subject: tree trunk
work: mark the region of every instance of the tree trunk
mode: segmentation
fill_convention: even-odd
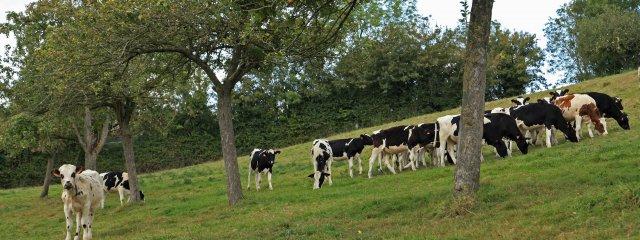
[[[237,160],[237,154],[235,144],[235,138],[232,119],[232,111],[231,109],[232,99],[231,89],[223,89],[222,91],[218,91],[218,119],[220,131],[222,148],[224,163],[227,179],[227,192],[229,204],[233,206],[239,202],[242,197],[242,190],[238,165]]]
[[[50,156],[47,158],[47,162],[45,176],[43,186],[43,188],[40,195],[41,198],[44,198],[48,196],[49,187],[52,180],[52,172],[54,163],[53,156]]]
[[[97,156],[101,150],[105,143],[108,136],[109,128],[109,118],[106,119],[103,125],[102,129],[100,133],[99,139],[93,131],[93,121],[91,111],[89,107],[85,105],[84,109],[83,134],[80,134],[75,124],[76,123],[72,123],[72,127],[85,154],[85,160],[84,165],[85,169],[97,170]]]
[[[89,151],[85,151],[85,169],[88,169],[97,171],[97,153],[96,153]]]
[[[470,21],[468,30],[463,81],[463,94],[461,110],[459,148],[459,156],[455,171],[455,178],[454,195],[458,200],[466,198],[475,199],[475,194],[479,187],[482,138],[485,100],[486,70],[487,49],[490,31],[493,0],[473,0]]]
[[[130,121],[132,116],[135,103],[128,101],[116,105],[116,115],[118,119],[118,123],[120,128],[120,135],[122,139],[123,143],[123,150],[125,161],[125,165],[127,169],[131,197],[130,198],[132,202],[139,202],[141,199],[138,182],[137,176],[137,172],[135,162],[133,142],[132,135],[130,127]]]

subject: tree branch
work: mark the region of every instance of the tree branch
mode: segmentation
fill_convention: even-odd
[[[79,132],[77,127],[75,123],[72,123],[72,127],[79,143],[80,143],[80,145],[84,151],[88,151],[87,148],[87,146]]]
[[[98,140],[96,145],[94,149],[92,150],[96,153],[99,153],[102,149],[104,145],[105,144],[109,133],[110,127],[110,120],[108,116],[103,124],[102,130],[100,134],[100,139]]]

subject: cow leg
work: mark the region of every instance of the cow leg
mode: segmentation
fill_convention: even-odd
[[[425,155],[427,151],[425,146],[420,152],[419,159],[421,159],[424,167],[428,166],[427,165],[426,161],[426,157]]]
[[[361,175],[363,171],[362,162],[360,154],[358,154],[360,153],[356,154],[356,157],[358,161],[359,167],[359,175]]]
[[[328,161],[327,165],[327,169],[329,176],[326,177],[328,181],[329,185],[332,185],[332,159],[331,157]]]
[[[269,185],[269,189],[272,190],[273,190],[272,181],[272,172],[270,169],[267,173],[268,181]]]
[[[258,170],[258,172],[256,172],[256,177],[255,182],[256,186],[256,190],[260,190],[260,182],[261,178],[261,174]]]
[[[391,165],[389,161],[390,155],[391,154],[385,154],[385,156],[383,156],[385,165],[386,165],[389,170],[394,174],[396,174],[395,168]]]
[[[74,240],[79,240],[80,238],[81,219],[81,214],[82,213],[78,212],[76,214],[76,228]]]
[[[600,118],[600,123],[602,124],[604,128],[604,133],[603,131],[602,135],[607,135],[608,133],[606,122],[606,119],[603,117]]]
[[[73,214],[72,209],[70,204],[65,203],[64,206],[64,210],[66,226],[66,235],[65,240],[71,240],[72,232],[73,219],[72,221]]]
[[[456,148],[455,150],[456,145],[451,142],[448,142],[447,145],[447,151],[452,160],[455,166],[456,163],[457,165],[456,150],[455,152]]]
[[[124,203],[124,190],[125,190],[123,186],[118,186],[119,199],[121,204],[122,207]]]
[[[594,137],[593,131],[592,127],[593,129],[593,125],[591,121],[585,121],[587,122],[587,126],[589,137],[592,138]]]
[[[83,205],[81,220],[83,231],[83,240],[89,240],[92,238],[90,228],[90,220],[89,216],[90,212],[90,207],[91,203],[90,201],[86,201],[84,207]]]
[[[416,166],[418,163],[418,154],[419,154],[417,149],[413,149],[409,151],[409,164],[412,170],[415,171],[416,171]]]
[[[545,139],[546,147],[549,148],[551,147],[551,137],[552,131],[550,126],[546,126],[545,129]]]
[[[577,139],[580,140],[581,138],[582,117],[580,116],[576,116],[575,119],[575,130]]]
[[[106,197],[107,192],[105,191],[104,190],[103,197],[101,200],[101,209],[104,209],[104,205]]]
[[[252,170],[250,167],[248,173],[247,189],[248,191],[250,188],[250,183]]]
[[[321,173],[320,173],[318,168],[317,163],[316,161],[313,162],[314,168],[314,184],[313,189],[319,189],[319,181]]]
[[[353,160],[354,156],[350,157],[348,157],[348,168],[350,177],[353,178]]]
[[[372,178],[373,171],[373,167],[375,163],[376,158],[381,158],[381,150],[377,148],[373,148],[372,151],[369,161],[369,165],[368,178]]]
[[[553,145],[557,145],[558,143],[558,141],[555,135],[555,127],[552,126],[551,129],[551,134],[550,138],[552,146]]]

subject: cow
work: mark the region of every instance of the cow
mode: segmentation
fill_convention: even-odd
[[[575,129],[578,140],[580,140],[581,128],[583,117],[588,118],[595,126],[596,130],[602,134],[604,131],[604,127],[600,120],[601,115],[594,99],[588,95],[584,94],[570,94],[558,97],[553,101],[555,105],[559,107],[562,111],[563,116],[566,120],[575,122]]]
[[[53,175],[60,178],[63,189],[61,197],[63,201],[66,224],[66,240],[71,240],[72,236],[73,214],[76,213],[76,226],[75,239],[79,239],[80,225],[83,229],[82,239],[88,240],[92,239],[92,234],[93,220],[95,211],[100,205],[104,197],[103,186],[99,173],[92,170],[86,170],[81,166],[76,166],[69,164],[65,164],[60,167],[52,171]]]
[[[562,112],[559,108],[551,104],[536,102],[511,110],[511,116],[515,118],[518,126],[522,133],[525,133],[529,130],[539,130],[543,129],[546,133],[546,146],[551,148],[551,135],[554,127],[564,133],[567,139],[573,142],[577,142],[576,132],[567,120],[563,117]]]
[[[328,141],[324,139],[318,139],[313,141],[313,145],[311,151],[312,159],[312,163],[314,167],[314,172],[307,177],[314,179],[313,189],[317,189],[321,188],[325,180],[326,179],[332,186],[331,171],[331,165],[333,160],[331,147]]]
[[[525,138],[517,127],[516,121],[509,115],[502,113],[489,113],[484,116],[483,131],[483,140],[489,145],[493,146],[496,150],[499,156],[503,158],[508,155],[508,151],[504,139],[515,141],[518,147],[523,154],[528,154],[528,145]],[[455,165],[457,160],[455,150],[458,140],[460,117],[459,115],[448,115],[443,117],[438,118],[436,122],[436,126],[438,133],[438,141],[436,144],[440,148],[439,153],[447,153],[451,158]],[[439,154],[440,159],[439,163],[441,167],[445,165],[445,154]]]
[[[102,173],[101,172],[100,176],[102,180],[105,197],[103,199],[101,203],[101,207],[104,208],[104,204],[108,192],[113,192],[118,191],[121,207],[124,203],[124,199],[125,195],[129,195],[128,203],[130,200],[130,190],[128,178],[128,174],[125,172],[120,172],[115,171]],[[143,202],[145,197],[142,191],[139,191],[141,199]]]
[[[389,162],[390,155],[407,152],[409,149],[407,144],[408,136],[407,126],[403,125],[375,131],[371,136],[373,148],[369,162],[368,178],[372,178],[373,174],[373,166],[377,158],[380,166],[379,169],[381,172],[381,160],[383,160],[388,169],[394,174],[396,174],[395,170]]]
[[[359,138],[348,138],[344,139],[332,140],[328,141],[332,152],[332,156],[334,160],[344,159],[348,159],[348,164],[349,174],[352,179],[353,177],[353,160],[356,159],[358,160],[359,168],[359,174],[362,174],[363,169],[362,166],[362,161],[360,156],[364,148],[368,145],[372,145],[372,140],[370,136],[363,133]]]
[[[252,151],[250,156],[248,176],[247,189],[250,189],[251,174],[255,172],[255,180],[256,190],[260,190],[261,173],[266,173],[268,179],[269,189],[273,191],[272,178],[272,173],[273,167],[275,160],[276,155],[281,153],[281,150],[267,149],[261,149],[257,148]]]
[[[522,106],[528,104],[528,102],[530,99],[530,97],[525,97],[519,96],[511,100],[512,103],[514,103],[514,107],[517,107]]]
[[[630,128],[628,116],[627,114],[623,112],[622,99],[616,97],[612,97],[608,95],[603,93],[593,92],[584,93],[589,96],[595,100],[597,108],[601,112],[602,116],[600,121],[604,128],[604,134],[606,135],[608,132],[605,118],[613,118],[618,124],[621,128],[625,130],[629,130]],[[593,137],[592,129],[592,125],[590,121],[588,124],[589,135]]]
[[[434,153],[438,153],[435,151],[435,144],[437,136],[436,131],[435,123],[423,123],[421,124],[408,126],[404,129],[408,131],[407,145],[409,149],[409,158],[412,169],[414,169],[418,166],[419,162],[418,160],[422,160],[424,166],[427,166],[424,156],[424,152],[431,152],[433,157]]]

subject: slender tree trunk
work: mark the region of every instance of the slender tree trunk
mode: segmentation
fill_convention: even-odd
[[[469,197],[475,200],[475,194],[479,187],[482,139],[485,99],[484,99],[486,80],[486,69],[487,49],[490,31],[493,0],[473,0],[470,21],[468,30],[464,71],[463,78],[463,93],[460,125],[459,156],[455,171],[455,177],[454,196],[458,199]]]
[[[89,151],[85,151],[85,169],[88,169],[97,171],[97,153],[94,153]]]
[[[84,166],[86,169],[97,170],[97,156],[101,150],[105,143],[108,136],[109,128],[109,123],[110,121],[108,117],[104,123],[102,129],[100,133],[99,139],[93,131],[93,120],[90,108],[86,105],[84,109],[83,134],[80,133],[74,122],[72,125],[73,129],[83,150],[85,154],[85,161]]]
[[[47,162],[45,176],[43,186],[43,188],[40,195],[41,198],[44,198],[48,196],[49,188],[50,184],[52,180],[52,172],[54,163],[53,156],[49,156],[47,159]]]
[[[134,150],[133,141],[132,135],[130,127],[130,122],[133,112],[135,105],[133,102],[128,101],[121,104],[116,105],[116,114],[118,118],[118,122],[120,129],[120,135],[122,139],[123,143],[123,152],[125,160],[125,165],[127,169],[131,198],[130,196],[132,202],[139,202],[141,199],[139,192],[139,188],[137,176],[137,172],[135,162]]]
[[[242,197],[242,190],[238,165],[237,160],[237,154],[235,144],[235,138],[232,119],[232,109],[231,111],[232,98],[231,89],[225,89],[218,92],[218,119],[220,130],[224,163],[227,179],[227,192],[229,204],[233,206],[239,202]]]

